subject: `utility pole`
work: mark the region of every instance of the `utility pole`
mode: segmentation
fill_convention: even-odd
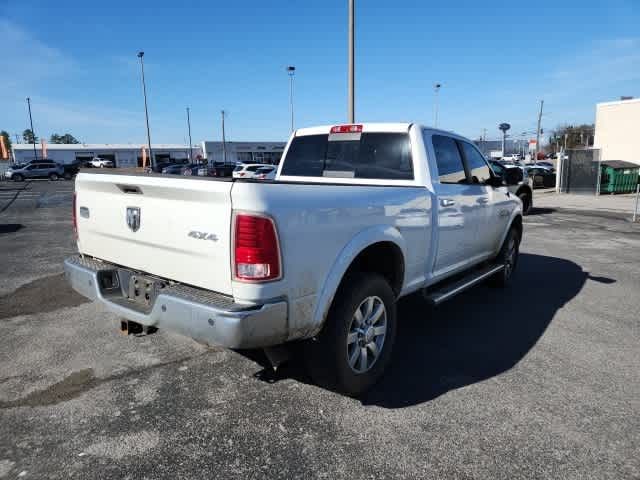
[[[153,170],[155,166],[155,160],[152,152],[150,135],[149,118],[147,104],[146,86],[144,70],[144,65],[143,60],[144,52],[140,51],[137,55],[140,60],[141,67],[142,81],[144,101],[145,111],[146,126],[147,132],[147,137],[150,162]]]
[[[225,110],[221,110],[222,126],[222,141],[223,157],[223,161],[226,166],[227,160],[226,149],[225,128]]]
[[[189,142],[189,150],[190,154],[189,159],[191,164],[193,162],[193,158],[192,139],[191,135],[190,116],[190,109],[188,106],[186,109],[188,126]]]
[[[540,151],[540,147],[541,117],[542,117],[544,100],[540,100],[540,108],[537,123],[536,137],[536,141],[535,156],[534,161],[538,161],[538,152]]]
[[[348,120],[351,124],[355,123],[355,112],[354,91],[355,85],[354,55],[355,41],[354,37],[355,23],[355,11],[354,13],[355,5],[354,6],[355,0],[348,0]]]
[[[30,97],[27,97],[28,110],[30,122],[30,126],[31,130],[33,143],[34,157],[35,160],[38,160],[38,157],[36,147],[35,133],[33,125],[31,109],[30,101]]]

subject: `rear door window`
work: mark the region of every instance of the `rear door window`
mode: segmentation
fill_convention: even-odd
[[[467,183],[467,178],[462,158],[455,139],[451,137],[440,135],[432,135],[432,143],[434,148],[440,183]]]
[[[339,135],[332,135],[331,141],[327,134],[295,137],[292,141],[283,164],[281,175],[293,176],[372,179],[401,180],[413,180],[414,176],[408,133],[384,133],[366,132],[359,135],[351,136],[344,140],[333,139]]]
[[[467,165],[471,178],[472,183],[485,183],[491,176],[491,172],[484,158],[476,148],[468,142],[460,141]]]

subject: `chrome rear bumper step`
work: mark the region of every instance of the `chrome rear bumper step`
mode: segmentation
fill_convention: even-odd
[[[481,269],[474,271],[462,278],[454,282],[445,284],[440,287],[436,290],[432,291],[424,290],[424,298],[430,303],[435,306],[440,304],[497,273],[504,269],[504,264],[499,265],[490,265]]]

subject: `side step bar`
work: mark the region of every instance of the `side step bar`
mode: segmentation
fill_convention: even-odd
[[[430,303],[435,306],[440,304],[458,294],[488,278],[504,269],[504,264],[498,265],[491,265],[473,272],[459,280],[449,284],[445,284],[437,290],[431,291],[424,290],[423,294],[425,299]]]

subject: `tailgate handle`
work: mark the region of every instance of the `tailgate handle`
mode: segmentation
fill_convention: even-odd
[[[123,193],[128,194],[142,194],[142,193],[141,189],[137,186],[130,185],[126,185],[118,184],[117,186]]]

